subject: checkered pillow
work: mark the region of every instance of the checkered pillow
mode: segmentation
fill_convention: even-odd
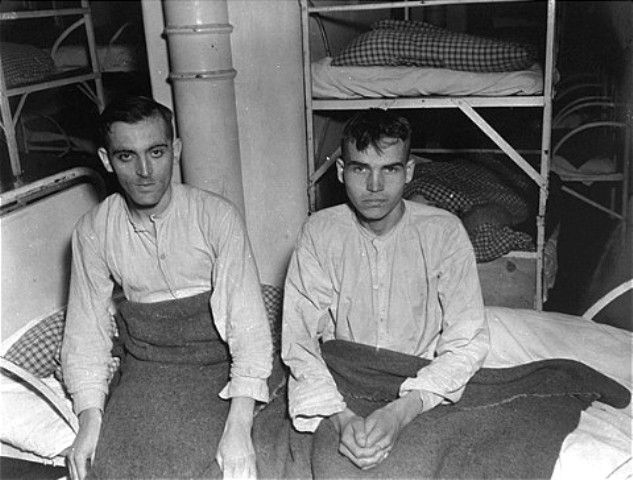
[[[473,206],[491,203],[503,205],[513,218],[513,224],[517,224],[526,219],[529,213],[529,208],[520,185],[516,185],[513,178],[505,174],[501,177],[494,168],[489,168],[487,163],[477,163],[473,161],[457,159],[452,161],[423,163],[416,165],[414,179],[405,187],[404,198],[410,198],[416,195],[422,195],[431,203],[438,207],[459,215],[467,211]]]
[[[383,20],[372,25],[372,30],[358,36],[338,55],[333,58],[332,66],[407,66],[428,67],[475,72],[499,72],[525,70],[535,63],[536,56],[534,49],[530,46],[450,31],[424,22],[396,20]]]
[[[44,319],[31,328],[10,347],[4,356],[8,360],[39,377],[47,377],[54,373],[59,364],[59,357],[65,321],[65,309]]]
[[[273,344],[273,349],[275,353],[279,352],[281,345],[282,308],[283,300],[283,289],[272,285],[262,284],[261,286],[262,294],[270,327]]]
[[[0,42],[0,52],[5,79],[8,88],[31,83],[43,80],[47,78],[56,71],[54,63],[51,57],[43,50],[31,45],[5,42]]]

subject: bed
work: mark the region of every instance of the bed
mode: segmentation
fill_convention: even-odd
[[[131,29],[135,26],[130,22],[124,22],[106,43],[99,43],[95,44],[99,66],[99,70],[103,73],[129,72],[146,70],[145,59],[143,53],[142,45],[122,40],[126,31]],[[57,69],[66,70],[85,68],[89,65],[89,52],[85,45],[75,44],[65,44],[64,41],[71,32],[70,28],[64,31],[57,39],[51,49],[51,56]]]
[[[341,118],[341,113],[368,108],[405,109],[458,109],[491,141],[506,162],[516,164],[526,179],[534,184],[537,193],[531,239],[532,245],[516,236],[517,248],[498,258],[487,257],[480,265],[480,275],[487,305],[541,308],[554,279],[556,234],[546,236],[546,203],[549,189],[550,133],[553,87],[557,80],[554,55],[556,3],[552,0],[535,5],[544,13],[543,35],[544,55],[529,44],[463,33],[411,19],[413,9],[425,6],[423,2],[339,2],[335,5],[309,0],[302,0],[302,21],[308,162],[308,193],[311,211],[318,208],[317,184],[336,160],[336,154],[328,155],[326,138],[330,118]],[[537,143],[523,148],[508,140],[478,112],[483,108],[515,109],[524,107],[540,109],[541,117]],[[381,11],[391,12],[390,18],[381,17],[334,52],[330,45],[326,25],[333,29],[354,21],[353,12]],[[324,55],[313,58],[317,38],[321,39]],[[438,0],[433,6],[449,5],[455,2]],[[415,149],[414,153],[424,155],[426,149]],[[396,18],[394,11],[404,13]]]
[[[77,429],[77,421],[59,379],[59,348],[63,328],[69,265],[69,239],[76,219],[99,201],[103,194],[102,183],[98,175],[86,168],[70,170],[0,196],[1,205],[2,257],[2,332],[0,390],[2,397],[0,435],[2,455],[53,465],[64,465],[63,451],[71,445]],[[597,308],[590,309],[587,318],[535,310],[488,307],[486,313],[490,325],[492,348],[484,366],[491,367],[511,366],[546,358],[569,358],[581,361],[633,390],[630,365],[633,334],[626,330],[596,323],[590,319],[605,302],[599,300]],[[564,441],[552,479],[608,478],[618,480],[631,475],[631,407],[621,410],[596,403],[583,413],[578,428]],[[282,291],[277,286],[261,286],[278,353]],[[621,293],[633,286],[632,280],[617,289]]]
[[[104,94],[94,38],[91,11],[87,0],[81,0],[81,8],[56,8],[40,10],[31,9],[0,13],[0,20],[9,27],[0,44],[0,96],[2,111],[2,120],[15,184],[19,186],[22,182],[23,167],[20,158],[20,151],[37,150],[55,152],[62,155],[73,149],[93,153],[94,147],[87,136],[75,137],[65,131],[54,117],[66,99],[59,102],[56,95],[44,96],[42,92],[74,85],[88,98],[95,110],[101,110],[104,106]],[[63,42],[74,32],[82,32],[83,40],[81,47],[84,57],[82,63],[69,65],[55,55],[64,51]],[[60,23],[69,18],[73,23],[60,33],[52,49],[43,49],[37,43],[40,33],[50,31],[55,32],[57,27],[50,20],[57,19]],[[39,33],[30,43],[23,40],[25,31]],[[28,96],[37,93],[37,101],[27,102]],[[12,39],[12,32],[19,32],[17,39]]]

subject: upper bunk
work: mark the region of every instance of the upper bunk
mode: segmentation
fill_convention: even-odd
[[[554,55],[555,1],[540,2],[521,0],[466,1],[444,0],[373,2],[315,2],[311,0],[301,0],[303,31],[304,72],[306,99],[313,111],[376,108],[459,108],[465,104],[471,107],[546,107],[550,99],[555,78]],[[462,8],[470,4],[534,4],[536,8],[546,8],[544,51],[534,52],[530,45],[445,29],[413,18],[416,9],[444,6]],[[342,51],[331,52],[326,24],[346,23],[357,11],[377,20],[370,27],[351,40]],[[311,48],[319,36],[323,44],[321,55],[314,55]],[[375,16],[378,11],[390,18],[385,20]]]
[[[7,96],[11,97],[89,81],[99,81],[101,76],[97,56],[90,8],[86,0],[79,2],[64,2],[61,6],[51,2],[40,2],[37,9],[27,8],[9,11],[0,8],[0,21],[3,27],[3,33],[0,39],[0,49],[4,88]],[[69,38],[80,43],[85,53],[84,62],[70,66],[59,62],[59,53],[67,46],[61,44]],[[49,36],[48,44],[38,43]],[[90,96],[97,102],[98,95],[94,94]]]

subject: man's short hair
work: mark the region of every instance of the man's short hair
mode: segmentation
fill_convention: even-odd
[[[108,137],[112,124],[116,122],[122,122],[132,124],[137,123],[150,118],[157,117],[162,118],[165,124],[170,140],[173,140],[174,134],[172,124],[173,115],[170,109],[150,98],[142,96],[124,96],[117,98],[107,105],[99,117],[98,126],[98,131],[100,144],[107,147],[108,145]]]
[[[341,143],[341,150],[344,162],[348,157],[347,146],[351,144],[360,152],[365,151],[371,145],[377,152],[381,153],[384,146],[384,138],[395,138],[403,141],[407,147],[407,157],[408,159],[411,135],[411,126],[407,119],[390,111],[377,108],[373,108],[359,112],[350,119],[344,128]]]

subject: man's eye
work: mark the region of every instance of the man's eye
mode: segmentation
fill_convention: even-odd
[[[116,155],[117,160],[124,162],[130,161],[132,159],[132,155],[128,153],[120,153]]]
[[[385,172],[391,174],[399,172],[399,168],[396,166],[388,166],[384,168],[384,170]]]
[[[362,166],[352,166],[351,171],[353,173],[358,173],[356,174],[364,173],[366,170],[366,168]]]
[[[150,153],[153,158],[159,158],[163,156],[165,152],[163,149],[154,149],[156,150],[152,150]]]

